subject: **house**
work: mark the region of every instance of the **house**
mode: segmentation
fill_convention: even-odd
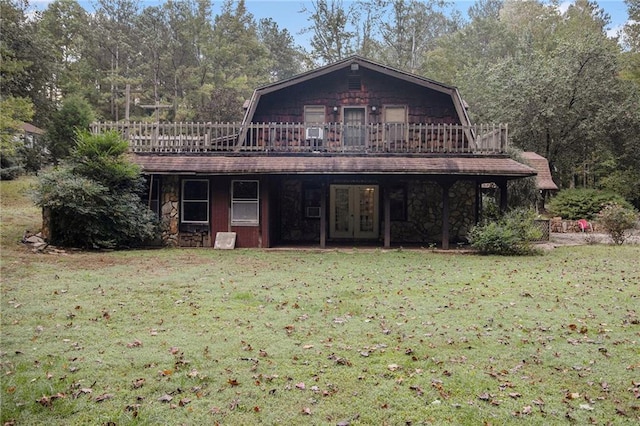
[[[21,131],[16,135],[17,139],[21,140],[25,147],[34,148],[41,145],[45,132],[44,130],[37,127],[30,123],[22,123]]]
[[[149,203],[164,223],[163,239],[168,245],[213,247],[218,232],[234,232],[237,247],[272,247],[280,245],[314,245],[323,248],[334,244],[392,246],[435,244],[447,249],[451,243],[464,242],[467,233],[479,218],[481,184],[493,181],[501,190],[501,206],[506,206],[506,181],[536,175],[535,169],[506,156],[508,130],[506,125],[472,125],[457,88],[376,63],[357,55],[291,78],[256,89],[248,102],[242,123],[96,123],[93,130],[117,129],[130,140],[133,161],[140,165],[150,184]]]

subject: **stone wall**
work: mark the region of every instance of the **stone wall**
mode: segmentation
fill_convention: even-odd
[[[407,184],[407,198],[408,220],[404,222],[391,222],[391,242],[422,243],[439,243],[442,236],[442,188],[438,183],[430,181],[412,181]],[[458,181],[449,190],[450,209],[449,232],[451,242],[466,242],[466,236],[471,227],[475,224],[475,183],[471,181]]]
[[[162,190],[160,203],[161,215],[160,219],[161,223],[162,241],[164,245],[172,247],[180,245],[179,238],[179,192],[180,184],[178,176],[167,176],[163,178],[161,188]]]
[[[180,180],[179,176],[163,176],[161,188],[161,194],[160,205],[161,213],[160,217],[161,225],[161,237],[163,245],[171,247],[211,247],[212,243],[210,234],[209,225],[180,225],[179,209],[180,209],[179,195],[180,189]]]
[[[281,232],[280,239],[285,242],[318,241],[320,233],[320,223],[319,219],[313,218],[305,218],[303,210],[303,181],[296,179],[284,180],[279,189],[278,202],[281,207],[280,218],[280,228]]]

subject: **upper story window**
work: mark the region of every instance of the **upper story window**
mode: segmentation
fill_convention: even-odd
[[[387,140],[392,142],[404,140],[405,138],[405,134],[407,118],[407,110],[406,106],[385,106],[384,109],[383,121],[386,125],[385,127]]]
[[[406,123],[406,106],[385,106],[384,111],[384,122],[389,123]]]
[[[304,106],[304,123],[309,124],[323,124],[326,120],[325,106],[311,105],[313,106]]]
[[[189,224],[207,224],[209,221],[209,181],[205,179],[182,179],[181,216],[181,222]]]
[[[259,225],[259,182],[252,180],[232,180],[231,197],[231,225],[250,225],[254,226]]]

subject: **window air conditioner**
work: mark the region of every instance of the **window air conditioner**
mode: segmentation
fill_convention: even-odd
[[[306,130],[305,135],[307,140],[312,139],[317,139],[322,140],[323,138],[324,129],[320,127],[307,127]]]
[[[310,218],[319,218],[320,216],[320,207],[307,207],[306,210],[306,216]]]

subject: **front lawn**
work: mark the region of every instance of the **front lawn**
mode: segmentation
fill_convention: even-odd
[[[36,254],[6,237],[22,231],[4,229],[6,221],[22,225],[16,205],[3,211],[1,326],[1,419],[4,424],[141,424],[194,425],[305,424],[398,425],[439,424],[636,424],[640,418],[640,270],[638,245],[564,247],[533,257],[496,257],[417,250],[364,250],[288,251],[181,249]]]

